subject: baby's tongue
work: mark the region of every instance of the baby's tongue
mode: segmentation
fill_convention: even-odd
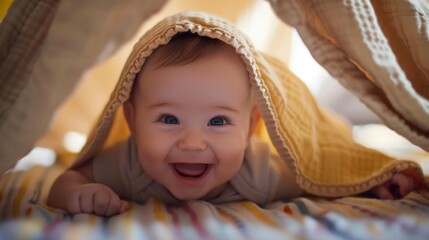
[[[174,166],[177,172],[182,175],[193,177],[197,177],[201,175],[206,171],[207,165],[208,164],[198,164],[180,163],[175,163]]]

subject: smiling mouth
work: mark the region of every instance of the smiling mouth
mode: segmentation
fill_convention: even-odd
[[[209,168],[209,164],[200,164],[182,163],[176,163],[172,164],[174,169],[178,175],[185,178],[196,179],[197,179],[205,175]]]

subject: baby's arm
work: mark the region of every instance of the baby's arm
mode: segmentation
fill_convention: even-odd
[[[94,183],[92,171],[92,160],[86,163],[82,166],[76,169],[66,171],[58,177],[51,188],[48,198],[47,204],[53,207],[63,209],[71,213],[92,213],[103,216],[109,216],[125,212],[128,208],[128,202],[121,200],[118,196],[112,189],[105,185],[97,183]]]
[[[370,190],[370,194],[378,198],[383,199],[393,199],[402,198],[410,192],[417,189],[418,185],[413,177],[403,173],[397,173],[392,176],[392,178],[388,180],[381,185],[375,187]]]

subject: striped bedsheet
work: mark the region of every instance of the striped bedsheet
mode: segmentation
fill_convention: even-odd
[[[331,239],[429,239],[429,195],[427,191],[414,192],[400,200],[389,201],[352,197],[334,199],[300,198],[285,202],[278,201],[262,208],[256,204],[246,201],[219,205],[215,205],[202,201],[187,202],[180,206],[168,206],[153,198],[144,205],[133,204],[129,212],[109,218],[104,218],[89,214],[70,215],[60,210],[49,208],[43,204],[49,187],[63,168],[55,166],[46,168],[36,167],[28,171],[10,173],[3,176],[0,181],[0,239]]]

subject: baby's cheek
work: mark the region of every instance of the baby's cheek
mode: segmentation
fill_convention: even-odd
[[[231,167],[237,165],[241,165],[241,163],[244,157],[244,153],[246,148],[246,143],[243,139],[239,138],[241,139],[232,139],[228,140],[220,141],[216,144],[213,145],[213,149],[219,161],[228,163]]]
[[[222,180],[222,183],[228,181],[234,177],[240,169],[242,165],[244,158],[244,150],[238,150],[242,148],[233,148],[229,147],[217,155],[218,164],[216,169],[215,167],[215,169],[217,173],[217,177]]]
[[[171,149],[172,143],[165,138],[159,135],[158,136],[154,135],[150,136],[146,136],[146,137],[140,139],[137,144],[139,155],[140,160],[143,161],[148,162],[161,161],[165,158],[168,153],[169,149]]]

